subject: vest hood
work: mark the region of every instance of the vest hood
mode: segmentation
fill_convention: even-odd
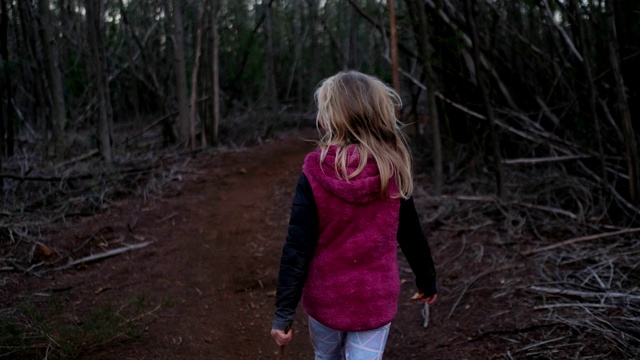
[[[335,171],[335,167],[337,146],[330,146],[326,156],[322,163],[320,163],[321,150],[320,149],[307,155],[304,162],[303,171],[309,176],[313,177],[322,187],[335,196],[351,203],[363,203],[380,199],[381,179],[377,165],[373,156],[369,156],[366,164],[363,170],[356,176],[348,180],[344,179]],[[360,157],[357,147],[353,145],[349,145],[345,150],[347,153],[347,171],[350,175],[358,168]],[[390,181],[388,191],[392,194],[398,191],[394,181]]]

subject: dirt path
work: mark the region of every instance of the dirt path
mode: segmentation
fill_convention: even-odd
[[[93,235],[104,241],[156,241],[148,247],[87,265],[78,269],[55,273],[40,279],[20,278],[4,288],[8,292],[34,293],[42,290],[62,293],[75,308],[69,310],[70,317],[106,303],[125,304],[137,299],[147,309],[161,308],[146,317],[148,322],[142,336],[134,342],[110,347],[82,358],[95,359],[275,359],[276,348],[268,334],[271,325],[279,257],[287,226],[290,203],[304,155],[314,147],[300,138],[315,138],[314,131],[289,135],[252,149],[218,153],[201,153],[187,165],[174,191],[158,199],[144,203],[139,199],[125,199],[104,213],[81,220],[53,235],[62,241],[78,242]],[[517,340],[517,329],[530,321],[520,307],[526,306],[508,291],[496,297],[495,290],[521,284],[524,264],[509,260],[508,250],[494,238],[468,237],[458,232],[434,231],[430,240],[439,273],[440,300],[432,309],[432,325],[426,330],[421,327],[420,306],[408,300],[414,291],[411,273],[403,272],[402,298],[389,340],[385,359],[480,359],[502,354]],[[287,350],[287,360],[312,359],[304,312],[300,309],[294,329],[297,336]],[[428,212],[430,207],[422,201],[421,211]],[[417,201],[425,195],[416,193]],[[407,267],[401,256],[401,267]]]
[[[160,241],[150,254],[132,254],[141,279],[138,286],[131,287],[128,291],[146,293],[156,297],[155,302],[174,302],[175,306],[162,310],[157,320],[150,324],[141,342],[114,349],[112,354],[104,354],[104,358],[161,359],[273,359],[275,348],[268,334],[272,317],[279,248],[283,241],[288,219],[288,206],[304,156],[313,146],[293,136],[284,140],[274,141],[255,149],[200,157],[192,166],[197,170],[193,177],[185,180],[185,186],[179,195],[168,198],[152,210],[161,218],[176,214],[171,220],[162,222],[159,227],[148,231]],[[302,340],[287,348],[289,359],[308,358],[309,350]]]

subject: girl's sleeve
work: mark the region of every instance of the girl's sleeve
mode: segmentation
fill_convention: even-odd
[[[281,258],[277,289],[275,319],[273,323],[273,328],[279,330],[285,330],[293,321],[296,309],[302,295],[302,290],[307,277],[309,264],[318,241],[318,213],[311,186],[306,176],[302,174],[298,182],[292,205],[287,235]]]
[[[416,285],[418,289],[428,296],[433,295],[437,293],[436,272],[427,238],[423,233],[413,199],[411,196],[408,200],[401,199],[399,226],[397,234],[397,239],[403,253],[407,259],[412,270],[416,277]]]

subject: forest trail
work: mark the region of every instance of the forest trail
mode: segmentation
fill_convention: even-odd
[[[154,241],[149,246],[114,257],[86,264],[76,269],[52,273],[42,278],[20,278],[7,292],[34,294],[44,291],[61,294],[71,306],[68,316],[77,318],[105,304],[123,307],[135,302],[149,312],[143,319],[143,335],[131,342],[108,345],[79,358],[84,359],[203,359],[238,360],[275,359],[277,349],[269,334],[273,314],[279,259],[287,228],[291,201],[304,157],[314,146],[308,139],[316,139],[315,129],[287,134],[256,147],[241,150],[197,153],[180,170],[180,180],[173,183],[173,189],[160,197],[143,202],[140,198],[123,199],[101,213],[81,219],[51,235],[50,244],[57,238],[83,242],[90,237],[107,243]],[[531,318],[523,308],[529,306],[507,289],[521,284],[527,273],[525,265],[493,238],[472,236],[440,229],[431,229],[430,242],[439,275],[439,300],[431,309],[431,326],[424,330],[420,313],[421,305],[409,300],[414,291],[413,278],[403,257],[399,257],[403,282],[398,314],[393,323],[384,359],[482,359],[501,355],[518,340],[506,338],[531,322]],[[300,306],[294,327],[294,340],[286,349],[286,360],[309,359],[313,357],[306,327],[306,316]],[[416,192],[416,203],[423,218],[431,212],[425,191]]]
[[[172,218],[161,222],[157,228],[149,229],[158,240],[151,255],[131,254],[132,262],[139,271],[140,287],[132,286],[126,291],[143,293],[156,298],[155,303],[175,303],[159,312],[156,320],[150,323],[141,341],[119,347],[101,355],[106,359],[274,359],[277,348],[268,334],[273,315],[279,253],[286,232],[290,203],[304,157],[313,147],[312,143],[304,141],[300,137],[314,138],[315,133],[307,132],[271,142],[252,149],[199,156],[192,165],[194,173],[184,180],[185,185],[178,195],[165,198],[150,211],[157,212],[157,218],[163,219],[175,214]],[[311,353],[303,335],[287,348],[287,359],[308,359]]]

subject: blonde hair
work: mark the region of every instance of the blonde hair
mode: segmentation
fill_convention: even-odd
[[[388,196],[389,179],[394,175],[399,190],[399,194],[391,194],[392,198],[407,198],[411,196],[413,189],[411,157],[400,123],[396,116],[396,111],[401,105],[401,98],[393,89],[375,77],[355,71],[341,72],[322,81],[314,95],[318,107],[317,126],[326,130],[320,141],[321,155],[319,161],[323,162],[331,145],[337,146],[335,169],[338,174],[347,180],[356,176],[363,170],[370,154],[375,159],[381,177],[381,195]],[[359,154],[359,165],[351,175],[347,171],[347,155],[346,147],[351,144],[355,145]]]

